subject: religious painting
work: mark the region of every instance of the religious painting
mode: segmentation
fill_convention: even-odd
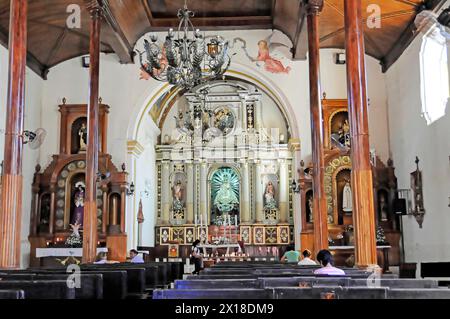
[[[240,226],[240,238],[243,243],[247,245],[250,245],[251,243],[251,227],[249,226]]]
[[[288,226],[281,226],[279,227],[278,228],[278,235],[279,233],[278,239],[278,243],[281,244],[289,244],[290,242],[290,227]]]
[[[179,256],[179,245],[177,244],[169,244],[168,249],[168,258],[178,258]]]
[[[215,110],[214,115],[214,126],[223,132],[223,135],[227,135],[232,131],[235,126],[236,119],[234,113],[227,107],[220,107]]]
[[[265,244],[265,231],[264,227],[255,227],[253,228],[254,234],[254,244],[257,245],[261,245]]]
[[[171,240],[178,243],[179,244],[183,245],[184,244],[185,234],[185,229],[182,227],[178,227],[180,228],[173,228],[172,231],[172,236]]]
[[[240,180],[239,176],[235,170],[229,167],[222,167],[214,172],[211,178],[211,201],[212,207],[211,218],[213,225],[221,226],[229,220],[227,218],[229,215],[236,225],[238,223],[240,199]]]
[[[244,43],[243,49],[246,55],[250,61],[255,62],[257,66],[263,68],[267,72],[275,74],[288,74],[291,70],[291,66],[285,66],[281,60],[283,57],[279,51],[280,48],[285,47],[287,48],[287,45],[279,43],[272,41],[274,34],[274,32],[265,39],[261,39],[257,44],[258,48],[258,53],[257,57],[254,57],[249,54],[246,49],[246,42],[241,39],[238,39]]]

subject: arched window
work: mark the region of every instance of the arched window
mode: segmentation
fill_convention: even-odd
[[[433,28],[424,36],[420,55],[421,63],[421,88],[422,114],[429,125],[445,115],[446,107],[450,96],[449,87],[449,75],[447,49],[447,43],[445,38],[440,33],[438,28]]]

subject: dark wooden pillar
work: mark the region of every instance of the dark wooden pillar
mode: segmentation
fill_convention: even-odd
[[[327,204],[324,186],[324,176],[325,172],[323,142],[323,121],[321,99],[320,67],[319,44],[319,14],[323,7],[323,0],[318,0],[314,1],[310,0],[305,2],[307,3],[307,12],[309,59],[310,100],[311,125],[312,139],[313,177],[313,203],[314,225],[314,249],[316,253],[322,249],[328,249],[328,237]]]
[[[353,201],[353,214],[355,230],[355,265],[362,268],[375,266],[377,262],[373,192],[372,174],[369,153],[370,149],[369,142],[368,113],[366,90],[365,53],[361,1],[345,0],[344,4],[345,14],[345,34],[347,69],[348,100],[351,131],[351,143]]]
[[[21,232],[22,202],[22,186],[23,182],[22,171],[23,142],[22,138],[24,118],[25,90],[25,76],[27,44],[27,11],[28,7],[27,0],[17,0],[11,1],[10,10],[9,45],[9,72],[7,98],[5,140],[1,204],[0,219],[0,268],[20,268],[21,248],[20,250]]]
[[[100,38],[102,10],[97,1],[91,1],[88,6],[91,16],[90,45],[90,66],[88,114],[87,118],[88,124],[88,137],[86,157],[86,194],[84,210],[83,235],[83,263],[90,263],[95,261],[98,240],[97,217],[97,181],[98,165],[99,143],[99,82]]]

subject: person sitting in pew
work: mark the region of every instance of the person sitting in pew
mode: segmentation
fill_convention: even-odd
[[[105,252],[101,252],[97,254],[96,259],[94,263],[95,264],[110,264],[119,263],[116,261],[108,261],[107,258],[107,254]]]
[[[281,262],[294,263],[298,263],[300,258],[300,255],[298,251],[297,252],[293,246],[289,246],[287,249],[287,250],[281,259]]]
[[[192,245],[191,249],[191,253],[190,262],[194,264],[195,268],[194,272],[192,273],[193,275],[197,274],[198,275],[202,269],[203,267],[203,257],[198,246],[200,244],[200,240],[196,240]]]
[[[317,263],[313,260],[310,258],[312,254],[308,249],[306,249],[302,252],[303,258],[298,264],[299,265],[317,265]]]
[[[333,258],[331,252],[327,250],[321,250],[317,255],[317,260],[320,264],[322,267],[314,272],[315,275],[331,275],[344,276],[345,272],[342,270],[333,266],[332,264],[333,262]]]
[[[140,263],[144,263],[144,260],[142,256],[141,256],[137,250],[133,249],[131,250],[130,251],[130,262],[132,263],[136,263],[136,264]]]

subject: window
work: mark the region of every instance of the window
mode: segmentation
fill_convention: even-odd
[[[449,97],[449,74],[447,50],[447,43],[445,38],[440,32],[438,28],[433,28],[424,36],[420,54],[421,58],[421,88],[422,114],[429,125],[445,115],[446,108]]]

